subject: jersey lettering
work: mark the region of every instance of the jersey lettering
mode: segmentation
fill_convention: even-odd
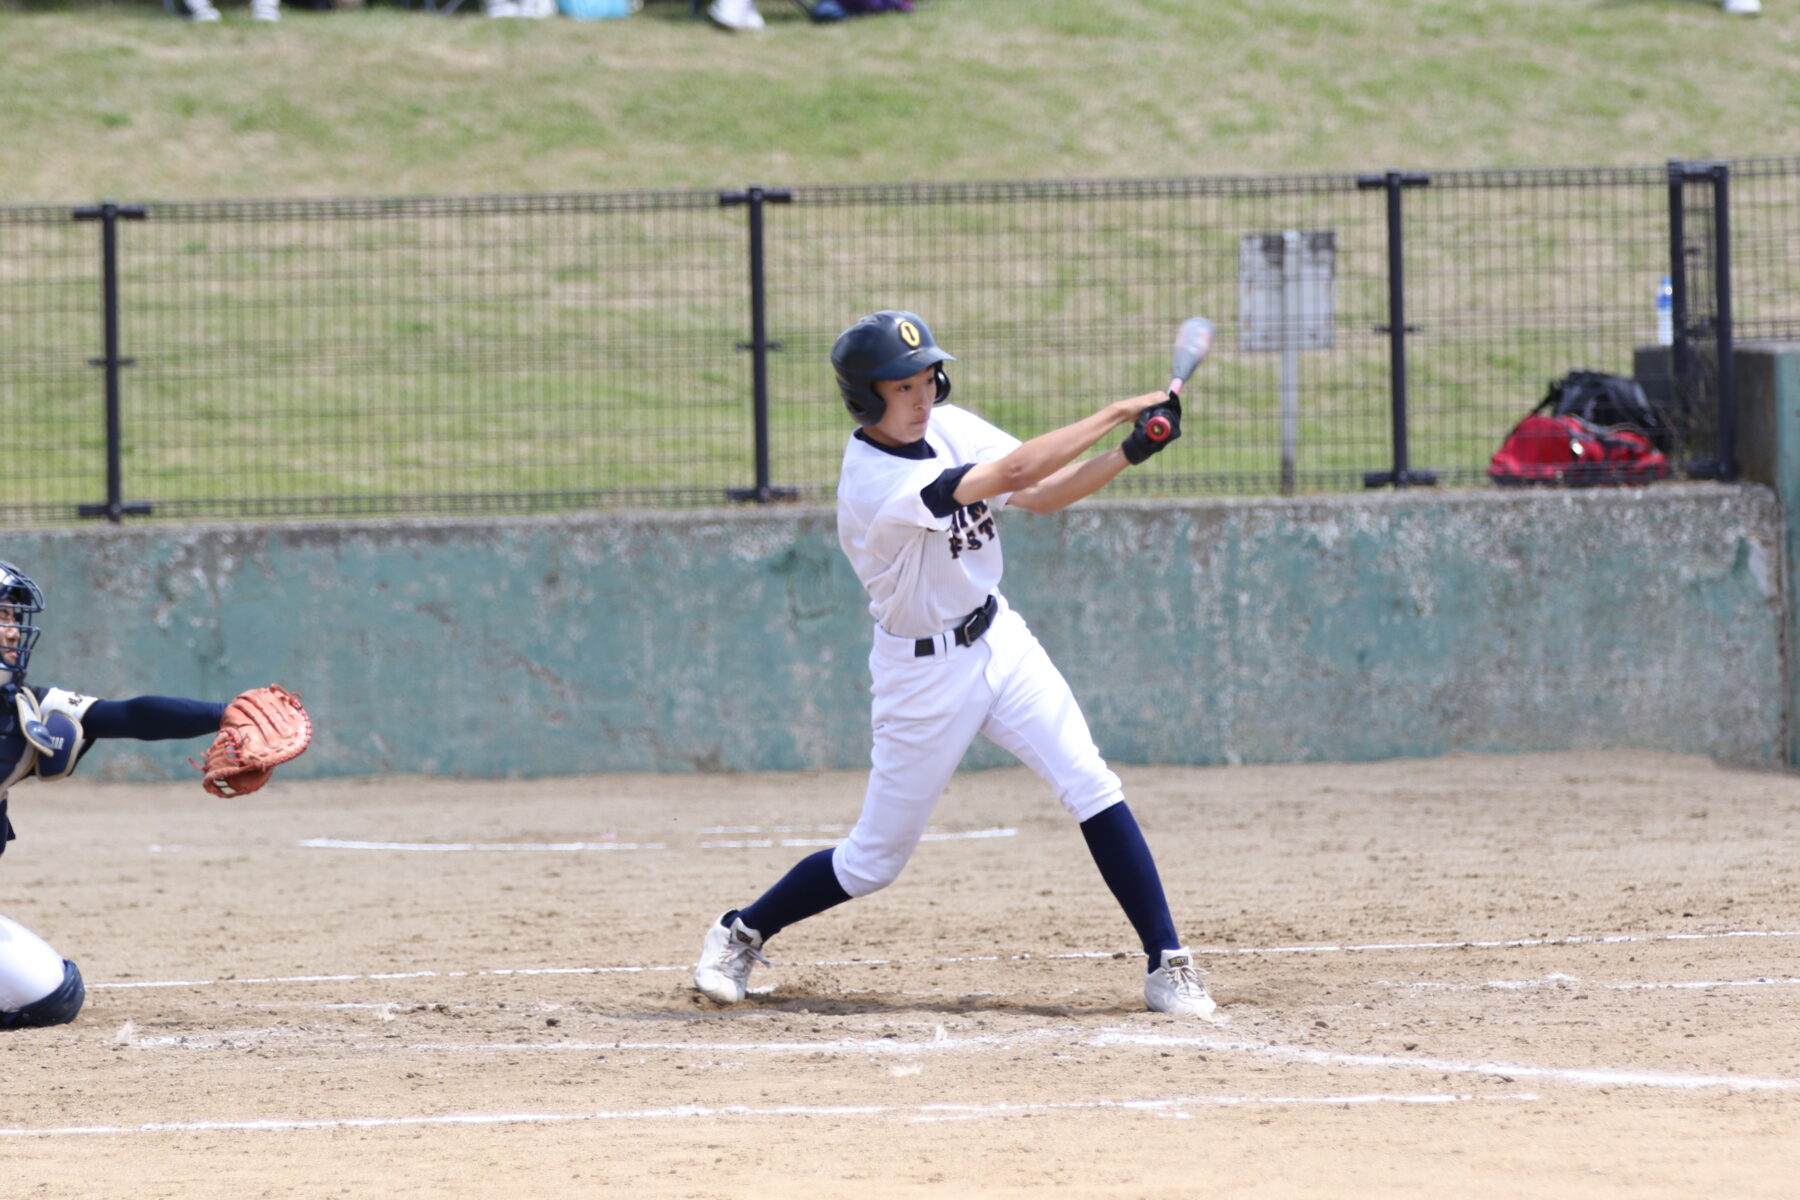
[[[951,527],[948,545],[952,558],[959,558],[964,550],[972,552],[979,550],[995,537],[995,527],[993,518],[984,500],[960,508],[951,515]]]

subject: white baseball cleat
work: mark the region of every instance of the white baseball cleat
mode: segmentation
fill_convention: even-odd
[[[1144,992],[1146,1005],[1150,1010],[1180,1016],[1211,1017],[1217,1006],[1208,993],[1200,970],[1195,967],[1191,953],[1183,947],[1162,951],[1160,967],[1147,973]]]
[[[1729,14],[1750,15],[1760,14],[1761,8],[1760,0],[1722,0],[1722,6],[1724,11]]]
[[[694,987],[718,1004],[731,1005],[742,1001],[747,993],[749,975],[757,962],[768,966],[768,961],[761,952],[763,941],[761,934],[745,926],[734,914],[730,926],[716,920],[707,932],[694,976]]]

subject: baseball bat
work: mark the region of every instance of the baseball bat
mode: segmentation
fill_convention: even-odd
[[[1171,382],[1166,390],[1171,398],[1178,397],[1182,387],[1210,351],[1213,338],[1213,327],[1206,318],[1192,317],[1183,321],[1176,334],[1173,344],[1171,362]],[[1167,439],[1172,431],[1172,425],[1166,417],[1159,415],[1150,419],[1145,428],[1146,435],[1157,442]]]

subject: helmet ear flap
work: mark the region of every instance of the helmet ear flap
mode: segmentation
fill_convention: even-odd
[[[837,372],[837,380],[842,401],[846,409],[860,427],[878,423],[884,414],[887,403],[875,389],[872,380],[860,378],[840,368]]]
[[[872,386],[857,386],[840,383],[840,390],[847,409],[859,425],[864,427],[877,424],[885,413],[886,404]]]
[[[950,378],[940,363],[937,367],[934,380],[936,391],[934,404],[942,404],[946,402],[950,395],[952,388]]]

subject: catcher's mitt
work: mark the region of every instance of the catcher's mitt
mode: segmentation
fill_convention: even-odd
[[[189,761],[203,773],[203,788],[221,798],[255,792],[267,783],[275,766],[295,758],[309,746],[313,726],[298,696],[275,684],[246,691],[227,704],[219,731],[200,762]]]

